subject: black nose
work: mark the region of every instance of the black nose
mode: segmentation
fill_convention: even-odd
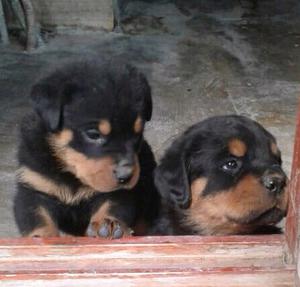
[[[115,176],[119,184],[125,184],[129,182],[133,175],[133,165],[131,161],[124,159],[119,162],[114,171]]]
[[[266,188],[272,193],[274,194],[278,194],[282,192],[284,189],[286,182],[286,177],[283,171],[282,170],[274,173],[274,171],[268,172],[263,176],[263,183]]]
[[[267,189],[271,192],[275,194],[276,194],[280,193],[283,189],[283,187],[284,185],[282,180],[278,180],[280,179],[273,177],[275,178],[269,178],[264,181],[264,184]]]

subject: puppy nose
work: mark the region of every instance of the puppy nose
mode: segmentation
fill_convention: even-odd
[[[274,195],[283,192],[286,182],[286,177],[282,170],[281,169],[279,170],[277,169],[275,173],[274,170],[272,170],[266,173],[263,177],[263,183],[266,188]]]
[[[120,161],[114,171],[115,176],[119,184],[125,184],[129,182],[133,175],[133,167],[132,163],[128,160],[125,159]]]
[[[283,190],[284,184],[284,180],[280,178],[276,177],[268,177],[264,179],[264,185],[271,193],[278,194],[282,192]]]

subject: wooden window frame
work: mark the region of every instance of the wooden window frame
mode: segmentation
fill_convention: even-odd
[[[112,241],[90,238],[65,237],[61,238],[0,238],[0,286],[41,286],[45,287],[78,286],[82,287],[99,286],[137,286],[141,287],[161,286],[176,287],[183,286],[187,287],[242,286],[265,286],[269,287],[300,286],[299,248],[299,216],[300,194],[300,108],[299,106],[297,121],[291,177],[288,187],[290,198],[289,208],[286,223],[285,234],[279,235],[255,236],[235,236],[215,237],[189,236],[135,237]]]

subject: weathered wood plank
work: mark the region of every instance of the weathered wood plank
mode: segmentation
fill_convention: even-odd
[[[296,287],[300,286],[300,249],[298,249],[298,257],[296,266],[297,270],[296,278],[296,282],[295,286],[298,286]],[[298,245],[300,240],[300,239],[298,239]]]
[[[6,287],[17,287],[21,286],[40,287],[60,287],[64,286],[73,287],[92,287],[96,286],[99,287],[103,286],[116,287],[139,287],[144,286],[151,287],[155,286],[180,287],[239,287],[260,287],[264,286],[273,287],[290,287],[294,286],[294,270],[281,270],[265,270],[247,270],[235,271],[217,270],[209,272],[184,272],[182,271],[170,273],[165,272],[157,273],[148,272],[144,273],[102,274],[94,274],[76,275],[64,274],[52,276],[45,275],[33,278],[24,276],[22,277],[18,276],[5,280],[1,279],[1,286]]]
[[[297,238],[299,234],[299,225],[300,219],[299,221],[300,198],[300,105],[299,105],[297,118],[294,148],[293,159],[290,182],[288,188],[289,193],[290,197],[289,204],[289,208],[286,220],[286,226],[285,231],[287,243],[291,254],[295,263],[296,262],[298,245],[297,247]]]
[[[295,267],[284,265],[284,236],[278,235],[264,236],[201,237],[197,236],[157,237],[127,238],[113,241],[87,238],[66,238],[0,239],[0,276],[1,286],[95,286],[120,286],[178,286],[293,286]]]
[[[285,240],[282,235],[271,235],[263,236],[259,235],[259,236],[186,236],[156,236],[134,237],[127,237],[122,239],[108,240],[98,238],[80,237],[59,237],[37,238],[0,238],[0,248],[5,248],[9,246],[17,247],[18,246],[33,246],[50,244],[51,245],[68,245],[79,244],[83,245],[92,244],[102,244],[115,245],[115,243],[122,244],[127,244],[131,243],[136,244],[144,244],[173,243],[186,243],[209,244],[218,244],[234,245],[238,243],[246,245],[249,244],[282,244]]]
[[[4,253],[0,251],[0,274],[9,272],[14,273],[18,273],[47,272],[65,272],[65,265],[74,272],[113,272],[123,270],[170,270],[181,268],[184,270],[196,270],[205,268],[224,267],[271,266],[280,268],[283,264],[283,252],[282,248],[274,245],[268,246],[264,245],[252,246],[235,246],[231,248],[222,246],[205,246],[177,244],[170,244],[163,246],[117,246],[95,246],[59,248],[34,248],[18,250],[5,250]]]

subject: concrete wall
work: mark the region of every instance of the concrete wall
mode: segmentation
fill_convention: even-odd
[[[35,10],[37,20],[40,22],[41,26],[48,27],[59,27],[101,29],[112,30],[114,25],[113,0],[32,0]]]

